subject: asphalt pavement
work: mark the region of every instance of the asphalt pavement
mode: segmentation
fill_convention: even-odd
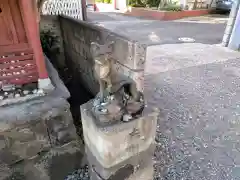
[[[155,160],[155,180],[240,180],[240,128],[239,124],[240,114],[240,53],[232,51],[221,46],[197,43],[186,43],[182,44],[167,44],[148,47],[148,54],[145,79],[145,97],[150,107],[158,107],[161,111],[157,126]]]
[[[226,25],[226,15],[220,21],[218,17],[194,19],[185,19],[181,21],[167,21],[149,20],[123,15],[119,13],[110,13],[88,12],[88,20],[95,22],[104,27],[112,30],[132,39],[136,40],[144,44],[150,45],[167,44],[184,43],[181,39],[186,38],[191,40],[197,43],[212,44],[216,44],[221,43],[225,29]],[[212,23],[213,19],[216,19],[215,23]]]

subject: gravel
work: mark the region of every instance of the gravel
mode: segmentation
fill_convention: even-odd
[[[85,165],[85,166],[79,169],[68,175],[65,179],[66,180],[89,180],[90,178],[89,174],[89,170],[88,165]]]

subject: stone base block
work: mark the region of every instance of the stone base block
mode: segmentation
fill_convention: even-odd
[[[153,167],[153,163],[152,159],[154,151],[154,145],[151,145],[147,150],[140,153],[122,162],[121,163],[110,168],[105,168],[98,162],[96,158],[92,153],[87,146],[85,146],[85,150],[89,164],[90,171],[92,175],[93,180],[100,178],[109,180],[121,180],[125,179],[134,180],[139,178],[137,177],[148,177],[144,180],[148,180],[149,177],[153,178],[153,169],[152,172]]]
[[[153,180],[154,169],[152,165],[149,165],[149,166],[136,172],[129,177],[125,179],[126,180]],[[90,180],[106,180],[102,178],[96,173],[96,172],[91,169],[90,173],[91,175],[91,176]],[[109,179],[107,180],[125,180],[123,179],[122,179],[122,175],[121,177],[120,175],[118,179]]]
[[[37,155],[43,151],[48,151],[51,147],[60,146],[73,140],[77,137],[70,110],[70,106],[66,99],[69,98],[70,94],[59,77],[57,72],[46,57],[46,65],[49,75],[49,77],[55,88],[51,93],[29,100],[15,104],[1,106],[0,111],[0,161],[8,165],[14,165],[14,164]]]
[[[154,173],[153,162],[152,163],[142,169],[140,169],[130,176],[127,180],[153,180]]]
[[[4,172],[8,173],[5,179],[1,179],[0,175],[0,180],[9,180],[15,179],[24,180],[65,180],[66,176],[70,174],[77,169],[83,166],[87,162],[83,162],[84,152],[83,146],[81,146],[77,141],[73,141],[69,143],[62,146],[57,147],[53,148],[49,151],[38,155],[33,158],[25,160],[19,163],[12,166],[11,173],[6,167]],[[1,167],[0,172],[1,174]]]
[[[136,156],[139,152],[146,151],[153,142],[155,138],[155,135],[157,123],[157,118],[159,113],[157,110],[156,112],[146,108],[145,109],[142,117],[128,122],[117,122],[113,124],[107,125],[102,126],[92,113],[91,109],[93,101],[89,101],[89,102],[81,106],[82,123],[83,127],[84,140],[86,145],[94,155],[99,163],[105,168],[109,168],[117,165],[133,156]]]
[[[11,174],[12,174],[12,170],[4,163],[0,161],[0,180],[5,180],[9,178],[10,178]]]
[[[69,106],[66,100],[58,100],[58,103],[62,104],[58,107],[54,107],[47,109],[40,114],[31,116],[24,120],[21,116],[14,120],[7,117],[0,118],[0,161],[8,165],[11,165],[28,158],[35,156],[42,151],[46,151],[55,146],[62,145],[76,139],[76,132],[74,127],[72,118]],[[44,105],[44,99],[34,100],[18,106],[20,108],[25,105],[36,105],[33,103],[41,103],[34,107],[35,109],[40,105]],[[11,113],[11,107],[14,112],[14,106],[1,108],[1,111],[5,109]],[[31,113],[32,107],[28,109]]]

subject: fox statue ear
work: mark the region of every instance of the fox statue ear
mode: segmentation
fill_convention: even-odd
[[[94,57],[102,55],[105,55],[111,53],[113,50],[113,44],[114,42],[112,41],[110,42],[109,42],[106,44],[102,45],[95,42],[92,42],[90,47],[91,51],[91,53],[93,54],[93,58]]]
[[[91,45],[90,49],[91,53],[94,57],[99,55],[99,48],[100,48],[98,44],[94,42],[92,42]]]

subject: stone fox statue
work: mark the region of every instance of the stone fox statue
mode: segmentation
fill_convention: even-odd
[[[105,96],[104,94],[105,90],[110,93],[112,85],[111,72],[111,64],[107,54],[111,52],[111,50],[112,42],[106,45],[100,45],[96,43],[92,42],[94,43],[91,43],[91,53],[93,54],[94,60],[94,68],[100,87],[100,99],[103,103]]]
[[[119,74],[118,74],[112,70],[112,64],[108,54],[112,52],[112,48],[113,42],[111,42],[105,45],[100,45],[96,43],[92,42],[94,43],[91,43],[91,50],[94,57],[94,67],[100,87],[100,98],[101,102],[104,102],[104,98],[106,97],[106,92],[108,96],[109,95],[114,94],[118,92],[123,88],[125,88],[123,93],[126,93],[130,95],[133,99],[133,100],[138,101],[140,100],[140,92],[138,92],[135,82],[129,78],[123,75]]]

